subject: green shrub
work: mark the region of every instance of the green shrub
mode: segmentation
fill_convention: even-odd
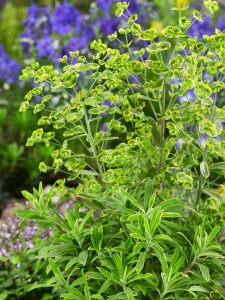
[[[39,86],[29,91],[19,110],[23,112],[29,109],[43,114],[38,123],[41,127],[33,132],[27,142],[27,146],[42,142],[48,147],[53,143],[56,149],[51,153],[52,167],[40,162],[39,168],[43,172],[53,169],[64,172],[69,180],[79,179],[80,185],[74,190],[64,188],[65,180],[58,181],[47,196],[41,191],[31,194],[23,190],[23,195],[31,203],[17,214],[25,220],[34,218],[41,228],[50,228],[53,234],[51,239],[37,247],[39,259],[48,260],[47,273],[53,276],[44,286],[55,287],[64,299],[130,299],[225,299],[224,264],[224,197],[217,188],[223,182],[225,165],[223,120],[225,111],[217,105],[217,96],[224,88],[224,54],[225,34],[217,30],[213,36],[205,35],[202,42],[185,34],[191,22],[182,17],[183,9],[176,8],[174,13],[179,16],[177,26],[168,26],[159,33],[153,28],[145,30],[136,22],[137,16],[129,16],[128,3],[118,3],[116,13],[118,17],[122,16],[127,20],[119,31],[108,37],[112,41],[124,35],[127,42],[118,49],[109,48],[98,39],[90,45],[95,52],[90,62],[76,51],[70,53],[71,58],[64,56],[60,61],[65,65],[62,73],[51,66],[41,66],[37,62],[23,70],[22,80],[33,78]],[[59,203],[74,194],[76,198],[74,206],[61,216],[52,203],[51,196],[59,195]],[[63,91],[69,95],[63,106],[55,107],[51,100],[51,94]],[[148,44],[145,48],[132,52],[132,39],[146,40]],[[204,5],[211,14],[218,10],[218,2],[207,0]],[[34,95],[39,95],[42,101],[34,106],[30,101]],[[44,130],[50,123],[54,129],[50,132]],[[36,284],[32,288],[40,288],[44,284]]]

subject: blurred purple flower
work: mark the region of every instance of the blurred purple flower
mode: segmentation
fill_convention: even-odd
[[[116,1],[114,0],[96,0],[96,2],[99,8],[105,12],[108,12],[110,8],[112,3]]]
[[[2,220],[0,223],[0,256],[4,256],[8,258],[28,248],[33,248],[35,244],[34,240],[36,236],[42,235],[42,239],[48,239],[50,235],[49,231],[46,229],[41,229],[39,233],[39,227],[32,221],[28,222],[25,228],[20,228],[18,224],[22,221],[16,215],[11,218],[7,218],[4,222]]]
[[[54,11],[52,25],[53,23],[53,32],[57,33],[60,35],[64,35],[69,33],[74,29],[79,27],[83,20],[81,17],[80,13],[72,4],[68,4],[66,0],[62,5],[57,5]]]
[[[104,123],[101,128],[100,131],[105,131],[105,132],[109,131],[108,126],[107,127],[106,123]]]
[[[200,147],[204,148],[206,147],[206,140],[208,139],[208,135],[206,134],[201,134],[200,138],[198,140],[197,138],[197,142],[202,146]]]
[[[128,9],[130,13],[138,13],[136,12],[140,11],[141,6],[140,3],[139,4],[137,0],[127,0],[124,2],[128,2],[130,3]],[[118,2],[120,0],[116,1]]]
[[[188,90],[185,95],[182,96],[178,98],[178,101],[180,105],[183,105],[183,102],[186,101],[190,101],[194,100],[195,96],[194,89],[190,90]]]
[[[32,44],[33,46],[34,41],[38,39],[38,35],[34,32],[29,32],[29,34],[27,29],[25,32],[24,30],[24,32],[20,34],[20,38],[21,46],[23,51],[26,55],[30,56],[31,46]]]
[[[120,0],[96,0],[98,7],[106,13],[108,13],[112,4],[113,3],[120,2]],[[141,5],[135,0],[126,0],[122,2],[130,2],[128,10],[129,8],[130,13],[134,13],[140,10]]]
[[[225,17],[220,17],[217,24],[217,28],[222,31],[225,30]]]
[[[65,55],[64,54],[68,55],[70,50],[71,51],[82,50],[87,47],[93,38],[94,37],[94,33],[93,29],[85,28],[84,28],[80,31],[80,35],[76,36],[72,36],[69,40],[67,44],[62,48],[62,52],[61,55]]]
[[[28,9],[26,19],[21,23],[24,27],[24,31],[20,34],[21,43],[23,51],[27,54],[31,51],[30,46],[35,43],[38,39],[40,35],[50,35],[52,32],[52,23],[51,19],[50,6],[41,7],[36,4],[32,3]]]
[[[39,12],[40,8],[37,4],[33,3],[31,3],[30,7],[28,9],[27,14],[27,18],[22,22],[22,26],[23,24],[24,26],[29,28],[30,29],[36,27],[38,16],[39,18]]]
[[[117,30],[119,23],[119,19],[117,18],[112,18],[108,16],[103,17],[105,18],[100,18],[96,20],[94,24],[98,27],[100,32],[106,35],[107,35],[111,34]]]
[[[38,58],[40,59],[46,57],[54,61],[58,60],[59,57],[57,56],[56,52],[58,45],[57,41],[55,40],[54,42],[50,36],[45,36],[37,40],[36,48],[38,52]]]
[[[32,3],[28,9],[26,18],[22,23],[22,24],[25,28],[27,33],[32,32],[38,29],[43,34],[51,34],[52,30],[52,26],[50,10],[50,6],[46,6],[42,7],[37,5],[37,4]]]
[[[0,0],[0,9],[2,9],[6,3],[6,0]]]
[[[183,141],[182,139],[178,139],[176,145],[175,144],[175,149],[179,150],[177,149],[181,148]]]
[[[5,51],[4,47],[0,44],[0,80],[9,84],[11,84],[18,81],[18,78],[21,71],[21,67],[18,62],[12,59]]]
[[[110,108],[114,107],[113,106],[110,101],[111,100],[105,100],[103,103],[103,105],[106,105]],[[101,116],[106,117],[108,115],[107,111],[103,113],[102,112]]]
[[[199,39],[202,39],[203,35],[210,35],[214,33],[215,31],[215,30],[211,25],[211,21],[212,21],[211,17],[207,17],[202,21],[204,22],[195,21],[192,26],[191,26],[187,32],[187,34],[188,34],[193,37],[195,36]]]
[[[95,15],[94,19],[89,16],[82,13],[66,0],[64,0],[62,4],[58,4],[54,8],[50,6],[46,6],[42,7],[36,4],[31,4],[28,10],[26,19],[23,21],[24,31],[20,34],[22,48],[27,57],[35,56],[36,52],[39,59],[45,58],[49,57],[55,64],[59,57],[69,53],[69,51],[87,49],[87,47],[95,37],[95,31],[102,33],[106,36],[117,30],[121,19],[111,16],[110,11],[111,4],[118,2],[120,0],[96,0],[98,5],[90,9],[91,15]],[[138,13],[140,17],[138,21],[142,20],[144,21],[149,20],[149,11],[152,18],[152,2],[149,6],[145,0],[142,6],[139,0],[125,1],[130,2],[129,9],[129,13]]]

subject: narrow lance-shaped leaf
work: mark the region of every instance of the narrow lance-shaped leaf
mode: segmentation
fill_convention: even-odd
[[[209,167],[208,166],[207,162],[203,162],[205,161],[201,162],[200,167],[200,171],[202,175],[204,178],[208,178],[210,175]]]
[[[207,282],[211,281],[210,280],[209,268],[206,266],[202,264],[198,263],[195,264],[198,265],[199,268],[203,277],[204,277]]]

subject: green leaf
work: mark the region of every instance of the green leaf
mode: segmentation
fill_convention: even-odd
[[[202,264],[198,263],[196,263],[198,266],[200,270],[202,275],[205,279],[208,283],[210,280],[209,268],[206,266]]]
[[[102,225],[101,225],[96,228],[97,227],[92,227],[92,233],[91,238],[92,244],[94,248],[97,252],[101,251],[103,236],[103,230]]]
[[[168,267],[167,261],[166,258],[165,253],[160,251],[155,247],[154,250],[161,264],[163,273],[167,273]]]
[[[154,211],[153,217],[150,222],[150,233],[153,238],[153,236],[160,223],[163,216],[163,211],[158,208],[155,208]]]
[[[208,9],[211,14],[212,14],[216,13],[219,9],[219,5],[217,1],[208,0],[204,0],[204,4],[207,9]]]
[[[154,208],[153,207],[155,202],[156,196],[156,192],[154,191],[152,195],[149,199],[148,205],[148,209]]]
[[[88,256],[88,252],[87,251],[83,251],[79,253],[78,259],[79,263],[83,265],[83,266],[86,265],[87,260]]]
[[[74,299],[78,300],[77,296],[70,294],[61,294],[61,296],[59,297],[66,299]]]
[[[63,275],[60,270],[57,266],[52,258],[48,258],[50,259],[48,260],[51,268],[53,272],[56,276],[58,281],[59,281],[60,284],[64,285],[66,282]]]
[[[175,26],[168,26],[162,30],[162,34],[168,38],[175,38],[186,37],[187,35],[183,32],[182,31],[180,28],[181,27]]]
[[[188,189],[192,189],[193,187],[193,179],[192,175],[189,175],[184,172],[180,172],[176,174],[177,181],[182,184],[184,188]]]
[[[32,194],[25,190],[21,191],[21,192],[25,199],[26,198],[27,199],[36,206],[38,203],[37,199],[35,199],[35,198]]]
[[[175,175],[181,171],[181,169],[179,168],[173,167],[169,167],[169,169],[168,167],[166,171],[171,174]]]
[[[189,290],[189,291],[200,292],[208,293],[208,290],[204,288],[201,286],[194,285],[190,287]]]
[[[91,298],[91,296],[89,288],[87,279],[83,271],[82,272],[82,276],[84,280],[84,291],[86,299],[86,300],[90,300]]]
[[[168,199],[164,201],[159,204],[160,208],[164,210],[165,212],[168,209],[170,209],[170,211],[173,206],[174,208],[181,205],[181,203],[182,205],[181,200],[175,198],[171,198],[169,199]]]
[[[149,208],[153,207],[149,205],[152,205],[149,203],[153,193],[153,181],[150,179],[146,182],[145,187],[144,199],[144,203],[143,205],[146,211]]]
[[[211,175],[210,174],[207,162],[203,162],[205,161],[201,162],[200,167],[200,171],[204,178],[207,178]]]
[[[19,255],[13,255],[12,257],[11,255],[10,262],[15,265],[18,264],[21,260],[21,256]]]
[[[169,42],[163,41],[164,42],[153,43],[148,46],[147,45],[146,51],[150,53],[153,52],[158,52],[165,51],[171,48],[171,44]]]
[[[116,254],[112,255],[112,257],[115,263],[118,273],[121,279],[123,277],[124,271],[124,267],[122,259],[122,253],[118,254],[119,253],[114,253]]]
[[[85,278],[81,277],[77,279],[72,282],[71,283],[72,288],[73,287],[80,286],[84,284],[84,279]]]
[[[98,292],[98,294],[102,294],[103,293],[112,285],[112,281],[108,279],[101,285],[101,287]]]
[[[35,289],[40,289],[44,287],[44,288],[52,286],[50,285],[52,284],[48,284],[48,282],[44,284],[38,284],[36,283],[32,284],[28,291],[31,291]]]
[[[125,191],[126,190],[121,189],[122,192],[125,197],[137,208],[143,212],[145,212],[145,211],[141,204],[138,203],[132,195]]]
[[[0,300],[4,300],[8,298],[8,294],[7,290],[4,290],[0,295]]]
[[[149,278],[152,277],[154,277],[154,275],[150,273],[147,273],[143,274],[133,275],[135,276],[131,278],[128,282],[130,283],[136,281],[141,281],[145,280],[149,282],[150,282]]]
[[[216,163],[209,166],[209,169],[212,170],[218,170],[225,169],[225,162],[218,162],[220,163]]]
[[[136,265],[136,268],[137,274],[141,274],[140,273],[142,270],[144,266],[147,253],[145,252],[144,252],[140,254],[138,261]]]
[[[219,195],[219,194],[216,190],[207,188],[203,188],[205,189],[202,189],[202,191],[205,195],[206,194],[214,199],[215,199],[221,202],[222,204],[224,197]]]
[[[118,283],[118,280],[108,271],[101,267],[97,267],[97,268],[102,274],[104,276],[108,279],[116,283]]]
[[[164,212],[163,215],[164,218],[177,218],[181,217],[181,214],[174,212]]]
[[[173,274],[174,272],[175,276],[183,265],[185,261],[185,256],[181,256],[176,262],[177,263],[172,262],[174,263],[171,262],[171,266],[173,270]]]
[[[196,10],[194,10],[193,13],[193,17],[200,22],[203,22],[202,16],[200,12]]]
[[[77,290],[75,290],[74,289],[73,294],[61,294],[60,298],[61,297],[67,299],[82,300],[87,300],[85,296]]]
[[[88,277],[92,279],[99,280],[104,280],[105,279],[103,275],[102,274],[98,272],[90,271],[91,272],[87,272],[85,273],[86,277]]]
[[[119,293],[118,293],[114,295],[108,297],[107,300],[120,300],[124,299],[124,294],[125,293],[121,292]]]
[[[79,228],[79,230],[82,230],[85,224],[88,220],[93,214],[95,211],[95,209],[91,209],[84,217],[81,222]]]
[[[210,97],[210,96],[212,93],[212,91],[209,85],[202,83],[204,82],[199,82],[195,85],[195,89],[194,90],[196,95],[199,99],[203,99],[204,100],[206,98]]]
[[[64,215],[69,224],[70,228],[73,229],[74,229],[75,221],[74,219],[73,221],[73,219],[69,213],[65,213]]]
[[[92,296],[91,294],[91,299],[105,300],[104,299],[100,294],[93,294]]]
[[[70,260],[67,264],[65,268],[65,271],[69,270],[71,267],[72,266],[78,263],[78,257],[74,257],[74,258]]]
[[[211,232],[210,233],[207,239],[207,243],[210,244],[211,242],[216,236],[220,230],[220,226],[215,226]]]
[[[57,275],[61,276],[61,273],[55,263],[53,259],[51,258],[49,258],[49,263],[54,274]]]
[[[128,300],[135,300],[134,295],[132,291],[129,287],[124,287],[123,290],[124,288],[125,295],[126,295]]]

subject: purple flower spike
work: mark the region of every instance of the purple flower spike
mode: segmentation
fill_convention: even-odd
[[[96,2],[99,8],[105,12],[108,12],[110,8],[112,3],[116,1],[114,0],[96,0]]]
[[[58,47],[58,43],[57,41],[53,41],[51,37],[49,36],[45,36],[37,41],[36,48],[38,52],[38,57],[41,58],[47,57],[55,62],[58,58],[56,54],[56,50]]]
[[[5,51],[2,45],[0,43],[0,80],[9,84],[11,84],[18,81],[18,78],[21,71],[21,68],[18,62],[12,59]]]
[[[100,32],[104,33],[106,35],[113,34],[111,33],[115,32],[118,27],[119,21],[119,19],[117,18],[111,18],[107,16],[105,16],[105,17],[101,19],[97,19],[95,25],[100,28]]]
[[[53,19],[53,32],[55,32],[62,36],[66,34],[71,32],[74,28],[78,28],[81,24],[81,20],[79,11],[71,4],[68,4],[66,0],[62,5],[57,5],[54,12]]]

